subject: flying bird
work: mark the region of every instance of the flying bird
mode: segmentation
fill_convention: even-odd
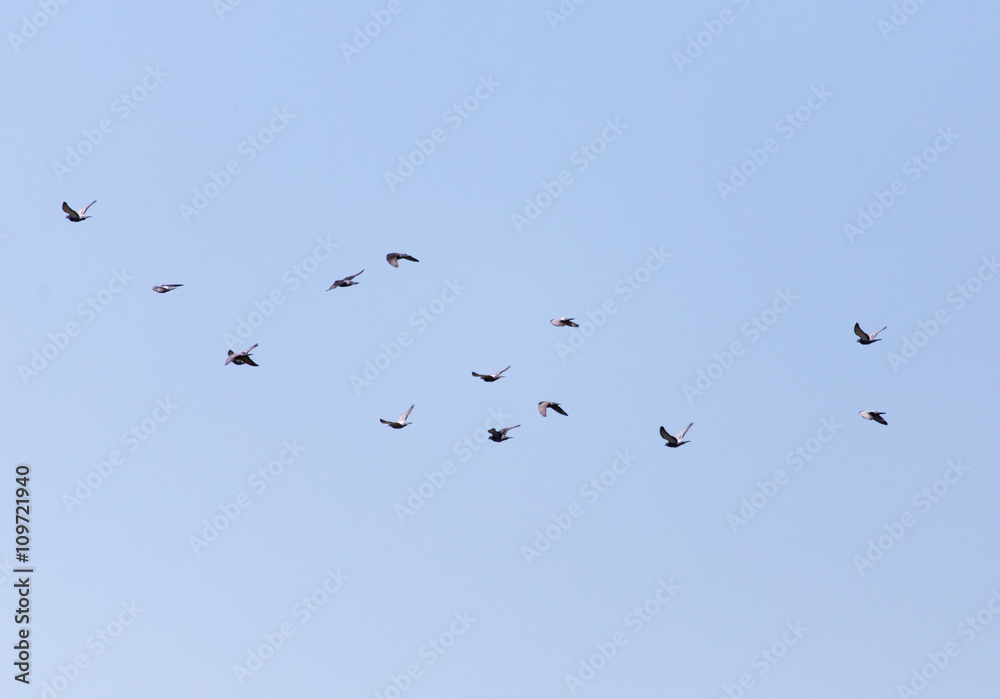
[[[484,375],[475,372],[471,372],[472,376],[483,379],[486,382],[493,382],[501,378],[504,378],[500,375],[511,367],[509,366],[493,374]]]
[[[62,205],[62,210],[67,214],[66,218],[73,222],[79,222],[92,216],[84,216],[85,212],[97,201],[95,200],[78,212],[74,210],[64,201]]]
[[[259,366],[250,357],[250,352],[258,346],[258,344],[254,344],[253,346],[239,353],[235,353],[230,349],[228,352],[228,357],[226,361],[226,365],[232,363],[236,365],[248,364],[252,366]]]
[[[568,416],[568,414],[561,408],[559,404],[551,401],[541,401],[538,405],[538,410],[543,417],[547,417],[547,409],[550,408],[561,415]]]
[[[380,418],[380,423],[388,425],[394,429],[400,429],[412,423],[405,421],[415,406],[411,405],[398,419],[397,421],[390,421]]]
[[[398,262],[400,259],[407,260],[415,262],[420,262],[416,258],[412,256],[407,254],[393,253],[389,253],[386,257],[389,264],[394,267],[398,268]]]
[[[571,327],[575,328],[580,326],[574,322],[573,323],[573,318],[558,318],[550,320],[551,324],[557,327]]]
[[[347,287],[359,284],[358,282],[354,282],[353,279],[363,273],[364,269],[361,270],[361,271],[353,275],[348,276],[342,279],[336,281],[326,290],[328,291],[340,287]]]
[[[514,425],[516,426],[502,428],[498,430],[494,428],[489,428],[490,440],[496,442],[500,442],[508,440],[512,437],[507,437],[507,432],[521,425]]]
[[[874,333],[870,334],[863,331],[857,322],[854,327],[854,333],[860,338],[856,341],[863,345],[868,345],[880,340],[875,338],[879,333],[886,329],[887,326]]]
[[[872,411],[869,410],[865,411],[860,411],[859,414],[862,417],[869,420],[873,420],[883,425],[887,425],[888,424],[882,416],[885,412]]]
[[[659,433],[662,438],[666,440],[665,446],[676,448],[683,444],[688,443],[689,440],[685,441],[681,441],[687,432],[694,423],[691,423],[681,431],[677,437],[670,435],[663,426],[660,426]]]
[[[183,284],[166,284],[164,285],[159,285],[152,287],[152,291],[163,294],[183,286]]]

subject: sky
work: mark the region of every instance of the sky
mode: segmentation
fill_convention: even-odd
[[[0,349],[3,516],[0,531],[3,697],[472,697],[995,697],[1000,689],[1000,570],[995,443],[1000,254],[995,219],[998,8],[984,2],[605,2],[590,0],[488,2],[193,0],[156,4],[13,0],[2,15],[4,221],[0,222],[0,315],[9,331]],[[17,476],[27,474],[27,562],[15,561]],[[227,352],[251,348],[258,367],[226,365]],[[675,436],[691,422],[684,446],[665,449],[660,426]],[[83,222],[67,221],[60,204],[79,209],[96,200]],[[501,444],[487,440],[486,429],[517,426]],[[872,345],[859,345],[853,325],[881,334]],[[541,400],[557,401],[569,415],[538,414]],[[407,427],[384,426],[414,404]],[[887,426],[860,417],[865,410],[884,411]],[[362,269],[354,287],[326,289]],[[495,383],[473,378],[511,366]],[[389,266],[390,251],[418,258]]]

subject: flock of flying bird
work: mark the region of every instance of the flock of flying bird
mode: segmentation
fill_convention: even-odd
[[[238,353],[230,349],[226,364],[232,363],[238,365],[247,364],[253,366],[258,366],[251,358],[250,352],[259,345],[255,344],[251,347]],[[387,420],[380,417],[380,422],[394,429],[401,429],[412,423],[407,420],[415,405],[413,404],[395,420]],[[489,428],[489,439],[497,443],[511,439],[507,433],[521,425],[499,428]],[[558,403],[551,401],[540,401],[537,408],[543,417],[547,417],[547,410],[550,409],[562,415],[569,416]],[[364,268],[360,272],[335,281],[326,291],[342,287],[349,287],[359,284],[354,279],[364,272]],[[512,367],[509,366],[492,374],[481,374],[473,371],[471,376],[482,379],[484,382],[491,383],[503,378],[502,374]],[[389,253],[386,257],[388,263],[396,269],[399,265],[399,260],[420,261],[409,254]],[[549,322],[558,327],[579,327],[571,318],[558,318]],[[181,285],[164,285],[153,289],[168,291]]]
[[[238,353],[230,349],[225,364],[259,366],[251,357],[251,352],[259,346],[256,344]],[[80,222],[92,217],[84,214],[97,201],[95,200],[79,211],[73,209],[64,201],[62,207],[67,219],[73,222]],[[394,429],[401,429],[411,423],[406,420],[415,406],[411,405],[397,420],[393,421],[380,418],[380,422]],[[400,259],[419,263],[418,259],[409,254],[393,252],[386,255],[387,263],[397,269]],[[507,432],[521,425],[516,425],[499,429],[493,428],[489,429],[490,439],[498,443],[510,439]],[[541,416],[546,417],[548,408],[564,416],[568,415],[557,402],[550,401],[542,401],[537,405]],[[364,270],[337,280],[326,291],[342,287],[349,287],[359,284],[353,280],[365,271]],[[510,366],[493,374],[480,374],[472,371],[473,376],[482,379],[486,382],[493,382],[501,378],[503,373],[508,370]],[[163,284],[152,287],[153,291],[162,294],[180,288],[184,284]],[[571,318],[558,318],[550,321],[555,327],[579,327]]]
[[[251,353],[259,344],[254,345],[238,353],[230,349],[225,364],[259,366],[251,357]],[[689,423],[676,437],[668,433],[662,425],[659,429],[659,435],[666,441],[664,446],[675,448],[687,443],[684,437],[694,423]],[[67,214],[66,218],[72,222],[80,222],[92,217],[84,214],[94,204],[96,200],[77,212],[64,201],[61,209]],[[857,322],[854,327],[854,332],[858,338],[857,342],[862,345],[869,345],[881,340],[876,336],[887,328],[885,327],[871,334],[865,333]],[[411,423],[406,420],[415,406],[415,403],[394,421],[380,418],[380,422],[394,429],[401,429]],[[550,401],[540,401],[537,408],[543,417],[547,417],[547,410],[550,409],[564,416],[569,416],[558,403]],[[499,429],[491,428],[489,432],[491,440],[498,443],[510,439],[507,433],[521,425],[516,425]],[[387,262],[394,268],[399,268],[399,260],[420,262],[412,255],[392,252],[386,255]],[[353,280],[365,271],[363,269],[358,273],[336,280],[326,291],[342,287],[349,287],[359,284]],[[882,417],[886,412],[866,410],[859,412],[860,417],[885,425],[889,423]],[[498,381],[510,366],[491,374],[481,374],[473,371],[471,375],[488,383]],[[576,328],[580,326],[572,318],[562,317],[550,320],[552,326]],[[182,284],[164,284],[152,287],[153,291],[163,294],[183,286]]]

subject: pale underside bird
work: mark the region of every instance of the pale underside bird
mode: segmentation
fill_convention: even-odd
[[[228,351],[228,357],[226,361],[226,365],[232,363],[236,365],[240,365],[247,364],[253,366],[259,366],[250,357],[250,352],[258,346],[258,344],[254,344],[253,346],[239,353],[235,353],[231,350]]]
[[[66,218],[73,222],[78,222],[91,217],[92,216],[84,216],[85,212],[97,201],[95,200],[78,212],[74,210],[64,201],[62,205],[62,210],[67,214]]]
[[[409,407],[396,421],[390,421],[380,418],[380,422],[389,426],[395,429],[400,429],[412,423],[405,421],[413,409],[415,404]]]
[[[164,285],[159,285],[152,287],[152,291],[163,294],[183,286],[183,284],[166,284]]]
[[[407,254],[393,253],[389,253],[386,257],[387,261],[392,266],[398,268],[398,261],[402,259],[403,260],[407,260],[415,262],[420,262],[416,258],[412,256]]]
[[[569,415],[562,409],[558,403],[550,401],[541,401],[538,405],[538,410],[543,417],[547,416],[546,410],[549,408],[562,415],[567,416]]]
[[[573,318],[558,318],[550,320],[551,324],[557,327],[571,327],[575,328],[580,326],[574,322],[573,323]]]
[[[683,444],[688,443],[689,440],[685,441],[681,441],[687,432],[694,423],[691,423],[686,427],[675,437],[668,433],[663,426],[660,426],[659,432],[661,437],[666,440],[665,446],[670,447],[678,447]]]
[[[859,414],[863,418],[877,422],[883,425],[887,425],[888,424],[882,416],[886,412],[881,412],[875,411],[868,410],[864,411],[860,411]]]
[[[480,378],[486,382],[493,382],[501,378],[504,378],[500,375],[511,367],[509,366],[493,374],[480,374],[475,372],[471,372],[474,377]]]
[[[335,281],[327,290],[328,291],[340,287],[347,287],[359,284],[353,281],[354,278],[363,273],[364,269],[363,268],[360,272]]]
[[[521,425],[514,425],[516,426],[506,427],[499,430],[492,428],[489,429],[490,439],[495,442],[500,442],[508,440],[512,437],[507,437],[507,432],[520,426]]]
[[[863,331],[857,322],[854,327],[854,331],[858,338],[857,342],[863,345],[867,345],[880,340],[875,337],[884,330],[885,330],[887,326],[874,333],[870,334]]]

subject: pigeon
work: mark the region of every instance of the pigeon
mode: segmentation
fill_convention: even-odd
[[[509,366],[493,374],[488,375],[480,374],[475,372],[471,372],[472,376],[483,379],[486,382],[493,382],[501,378],[504,378],[500,375],[511,367]]]
[[[393,253],[389,253],[386,257],[389,264],[394,267],[398,268],[398,262],[400,259],[407,260],[415,262],[420,262],[412,256],[407,254]]]
[[[665,430],[663,426],[660,427],[659,432],[661,437],[666,440],[665,446],[675,448],[683,444],[688,443],[689,440],[685,441],[681,441],[687,432],[694,423],[691,423],[681,431],[677,437],[672,436]]]
[[[364,272],[364,268],[361,271],[353,275],[348,276],[342,279],[336,281],[326,290],[328,291],[340,287],[347,287],[359,284],[353,281],[354,278]]]
[[[516,426],[502,428],[499,430],[491,427],[489,431],[490,435],[489,439],[497,443],[508,440],[512,437],[507,437],[507,432],[521,425],[514,425]]]
[[[574,322],[573,323],[573,318],[558,318],[550,320],[551,324],[557,327],[569,327],[576,328],[580,326]]]
[[[152,290],[156,292],[161,294],[166,293],[175,289],[183,286],[183,284],[167,284],[163,285],[159,285],[152,287]]]
[[[253,346],[239,353],[235,353],[231,350],[229,350],[226,365],[232,363],[236,365],[248,364],[252,366],[259,366],[250,357],[250,352],[258,346],[258,344],[254,344]]]
[[[82,215],[97,201],[95,200],[78,212],[74,210],[64,201],[62,205],[62,210],[67,214],[66,218],[73,222],[79,222],[91,217]]]
[[[882,416],[886,413],[881,412],[866,410],[868,411],[860,411],[859,414],[862,417],[869,420],[873,420],[883,425],[887,425],[888,424]]]
[[[854,333],[860,338],[856,341],[863,345],[868,345],[880,340],[875,338],[879,333],[886,329],[887,326],[874,333],[870,334],[863,331],[857,322],[854,327]]]
[[[411,405],[407,410],[407,411],[400,416],[397,421],[390,421],[380,418],[380,423],[388,425],[394,429],[400,429],[412,423],[405,421],[415,406]]]
[[[547,417],[547,409],[550,408],[561,415],[568,416],[568,414],[561,408],[559,404],[551,401],[541,401],[538,405],[538,410],[543,417]]]

